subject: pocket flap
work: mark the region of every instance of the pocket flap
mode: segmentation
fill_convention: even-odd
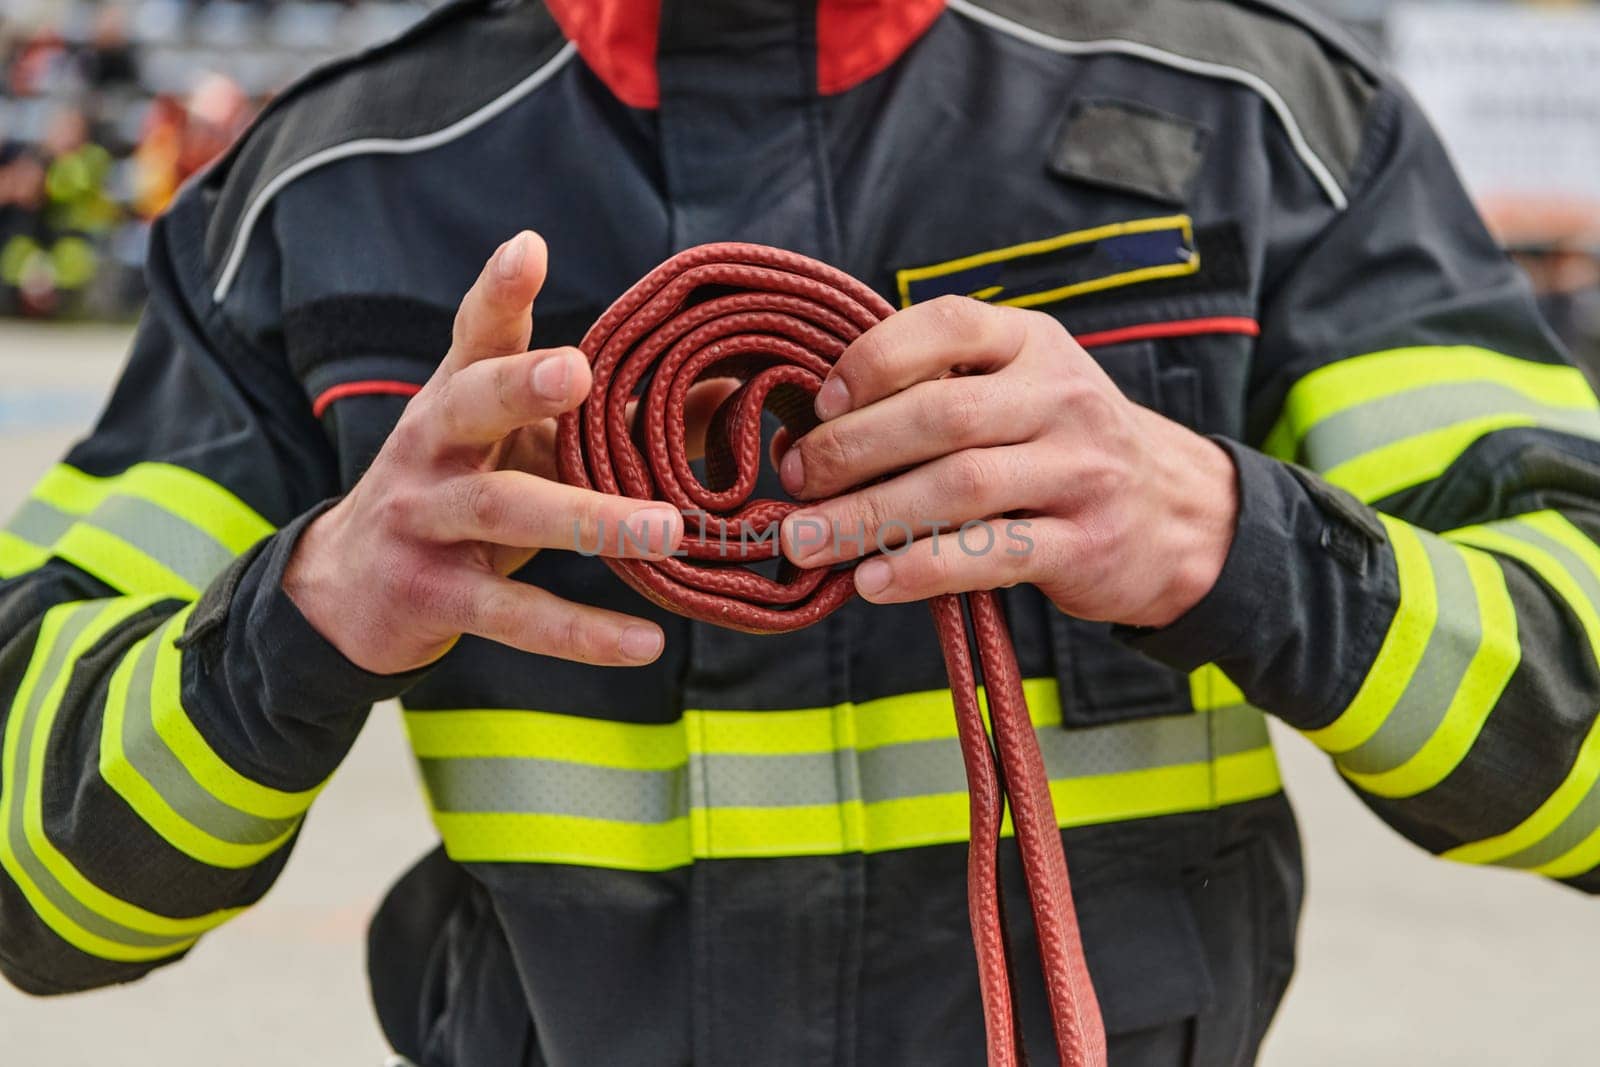
[[[1062,725],[1069,729],[1152,717],[1194,713],[1188,675],[1159,663],[1113,638],[1110,624],[1076,619],[1051,609],[1049,621],[1056,676],[1061,697]]]
[[[1111,99],[1075,101],[1053,148],[1049,164],[1051,171],[1061,177],[1132,193],[1174,205],[1184,204],[1204,159],[1208,131],[1194,122],[1139,104]]]

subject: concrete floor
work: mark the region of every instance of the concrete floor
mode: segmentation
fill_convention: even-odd
[[[1307,837],[1309,896],[1302,932],[1302,966],[1262,1057],[1268,1067],[1345,1067],[1350,1064],[1551,1067],[1596,1061],[1600,1035],[1595,958],[1600,946],[1600,906],[1571,891],[1516,873],[1462,868],[1433,860],[1386,830],[1340,783],[1323,757],[1297,736],[1279,730],[1280,758]],[[0,985],[0,1063],[8,1067],[277,1067],[285,1063],[376,1067],[384,1052],[365,997],[361,946],[367,917],[391,878],[432,841],[394,709],[379,707],[357,747],[318,803],[284,876],[263,904],[204,940],[186,961],[130,987],[47,1001],[32,1000]],[[125,331],[0,325],[0,512],[7,513],[90,418],[120,361]]]

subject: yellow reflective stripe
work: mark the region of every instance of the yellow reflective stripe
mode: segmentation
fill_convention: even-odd
[[[20,783],[7,780],[0,802],[0,859],[41,919],[68,942],[97,957],[127,962],[165,958],[187,948],[199,935],[237,913],[237,908],[188,919],[175,919],[145,910],[113,896],[87,880],[51,842],[44,828],[42,802],[45,759],[55,717],[79,658],[114,627],[155,602],[157,598],[126,598],[95,605],[72,604],[52,608],[43,619],[34,657],[24,677],[7,724],[4,759],[6,767],[16,767],[21,733],[20,712],[38,697],[40,710],[26,755],[25,796],[15,794]],[[164,944],[131,945],[97,934],[70,917],[30,875],[18,858],[19,844],[12,836],[13,820],[20,802],[25,845],[47,874],[75,903],[111,924],[148,938],[172,939]],[[75,612],[88,609],[96,612],[65,651],[62,668],[53,678],[43,678],[44,668],[64,624]]]
[[[848,704],[836,707],[784,710],[775,712],[730,710],[711,713],[689,710],[684,715],[689,750],[694,753],[717,754],[763,754],[776,755],[830,752],[838,748],[841,721],[857,709]]]
[[[1484,435],[1498,430],[1541,425],[1538,419],[1526,415],[1506,414],[1468,420],[1440,429],[1405,438],[1390,445],[1375,449],[1322,472],[1325,480],[1348,491],[1364,502],[1370,503],[1412,486],[1422,484],[1444,473],[1466,449]]]
[[[596,766],[633,770],[667,770],[684,765],[688,752],[684,731],[678,723],[645,725],[592,719],[538,711],[468,710],[441,713],[409,711],[404,719],[413,750],[419,758],[517,757],[540,758],[559,751],[564,759]]]
[[[683,766],[689,754],[780,755],[833,752],[842,747],[868,749],[915,741],[951,739],[958,736],[949,691],[940,690],[898,695],[832,707],[760,711],[686,709],[682,722],[649,725],[600,720],[538,711],[480,709],[442,712],[407,712],[406,725],[415,754],[421,758],[520,757],[545,758],[557,752],[564,761],[629,770],[665,770]],[[1058,686],[1053,678],[1024,679],[1023,686],[1034,726],[1060,725]]]
[[[48,549],[33,544],[6,530],[0,529],[0,580],[12,578],[36,569],[49,559],[50,554]]]
[[[1197,711],[1207,711],[1217,708],[1248,703],[1242,692],[1222,670],[1213,664],[1206,664],[1190,673],[1190,688],[1191,702]]]
[[[1336,753],[1356,748],[1375,733],[1401,697],[1421,661],[1437,621],[1437,598],[1432,568],[1417,532],[1405,523],[1380,513],[1396,558],[1400,590],[1399,604],[1370,669],[1348,707],[1329,725],[1303,733],[1324,751]]]
[[[1446,859],[1475,864],[1492,863],[1537,843],[1561,825],[1586,796],[1600,775],[1600,717],[1585,738],[1566,779],[1531,816],[1506,833],[1453,848],[1443,854]],[[1506,535],[1493,524],[1460,529],[1444,535],[1448,538],[1516,559],[1525,564],[1559,595],[1579,619],[1597,663],[1600,663],[1600,614],[1568,571],[1552,555],[1525,541]],[[1554,538],[1579,555],[1587,567],[1600,577],[1600,550],[1563,516],[1551,511],[1522,515],[1512,522],[1523,522]]]
[[[1304,462],[1369,503],[1441,475],[1472,444],[1487,434],[1512,427],[1535,426],[1600,438],[1600,403],[1580,371],[1571,366],[1537,363],[1470,346],[1428,346],[1388,350],[1341,360],[1308,373],[1290,388],[1281,416],[1265,440],[1264,451],[1279,458]]]
[[[67,513],[85,515],[115,494],[146,500],[203,531],[238,555],[272,532],[274,527],[228,489],[186,468],[164,463],[140,463],[115,476],[95,477],[66,464],[59,464],[43,477],[30,495]]]
[[[1295,459],[1300,442],[1313,425],[1351,408],[1411,390],[1451,383],[1492,383],[1509,388],[1540,404],[1577,409],[1600,409],[1600,405],[1580,371],[1573,366],[1536,363],[1474,346],[1424,346],[1381,351],[1340,360],[1306,374],[1290,389],[1279,421],[1269,434],[1264,450],[1281,459]]]
[[[836,707],[771,711],[685,711],[691,750],[696,753],[742,755],[777,755],[831,752],[845,746],[865,750],[896,744],[957,737],[953,700],[947,689],[895,695]],[[1060,724],[1059,693],[1055,679],[1035,678],[1022,680],[1032,722],[1036,727]],[[977,690],[980,707],[987,711],[986,693],[981,685]]]
[[[1600,827],[1596,827],[1587,837],[1565,853],[1553,860],[1532,869],[1537,872],[1552,878],[1569,878],[1586,873],[1600,864]]]
[[[225,488],[187,469],[168,464],[143,463],[111,477],[94,477],[63,463],[46,474],[8,525],[0,545],[0,576],[13,576],[39,566],[53,554],[75,565],[120,591],[132,595],[158,594],[191,600],[227,562],[272,531],[270,524]]]
[[[544,862],[630,870],[664,870],[685,866],[699,859],[764,858],[860,851],[870,853],[967,841],[970,815],[966,792],[900,798],[874,802],[847,801],[839,804],[770,807],[694,808],[688,815],[659,823],[638,823],[539,813],[433,813],[450,857],[460,862]],[[1059,826],[1066,828],[1195,811],[1270,796],[1282,789],[1277,764],[1270,745],[1201,763],[1050,782]],[[1002,833],[1013,834],[1008,815]]]
[[[685,866],[692,861],[687,816],[660,823],[638,823],[539,813],[451,813],[435,811],[432,816],[450,857],[458,862],[523,862],[560,863],[621,870],[658,871]]]
[[[1274,795],[1281,790],[1282,784],[1274,750],[1270,744],[1253,750],[1220,756],[1213,763],[1215,793],[1212,806],[1225,806]]]
[[[75,524],[55,542],[50,553],[81,568],[119,591],[188,600],[197,599],[199,592],[195,585],[160,562],[111,533],[94,526]]]
[[[190,612],[187,608],[168,623],[131,648],[121,660],[110,681],[100,743],[99,767],[101,776],[157,834],[187,855],[206,864],[227,869],[240,869],[255,865],[279,849],[293,834],[298,822],[291,822],[279,835],[260,842],[247,843],[225,840],[207,831],[179,812],[157,786],[140,773],[125,750],[124,736],[128,726],[129,690],[135,679],[137,665],[148,652],[147,645],[152,642],[170,643],[183,629]],[[144,724],[134,723],[135,731]],[[181,693],[181,678],[176,689]]]
[[[296,792],[281,791],[257,782],[237,771],[212,749],[195,727],[182,707],[181,692],[181,650],[172,642],[163,642],[159,648],[151,694],[154,724],[157,732],[198,783],[215,798],[240,811],[265,819],[297,817],[305,811],[323,786]],[[182,612],[175,624],[181,629],[193,605]]]
[[[1457,767],[1473,745],[1519,663],[1520,653],[1516,616],[1501,566],[1489,555],[1467,549],[1455,549],[1463,554],[1477,600],[1481,639],[1437,729],[1411,758],[1387,771],[1366,774],[1344,770],[1345,777],[1365,792],[1387,797],[1413,796],[1437,785]]]

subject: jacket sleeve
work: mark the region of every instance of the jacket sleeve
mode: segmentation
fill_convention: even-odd
[[[1531,870],[1600,892],[1600,401],[1539,320],[1528,286],[1487,235],[1435,136],[1409,97],[1388,88],[1373,108],[1350,207],[1303,245],[1267,292],[1249,403],[1253,447],[1226,441],[1239,469],[1241,509],[1235,543],[1213,592],[1172,627],[1131,636],[1134,646],[1185,670],[1214,661],[1255,705],[1278,715],[1330,754],[1340,772],[1379,816],[1414,842],[1449,859]]]
[[[396,693],[405,680],[371,677],[347,662],[307,624],[280,589],[280,577],[295,536],[320,499],[338,490],[331,451],[283,361],[242,342],[204,297],[198,195],[186,195],[155,228],[150,263],[151,299],[121,380],[95,431],[43,477],[0,536],[0,972],[26,992],[57,993],[130,980],[181,956],[200,936],[259,899],[280,872],[307,807],[353,740],[372,701]]]

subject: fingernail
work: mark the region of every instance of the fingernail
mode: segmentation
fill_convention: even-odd
[[[567,355],[550,356],[538,363],[534,369],[532,379],[535,391],[544,398],[558,401],[566,398],[570,380],[570,369]]]
[[[824,382],[815,399],[814,409],[818,418],[826,421],[847,412],[850,407],[850,398],[848,388],[842,378],[834,377]]]
[[[861,595],[870,596],[881,592],[890,585],[891,567],[887,562],[881,559],[872,559],[861,564],[855,571],[855,584]]]
[[[496,266],[499,276],[505,280],[513,280],[520,274],[525,257],[525,237],[520,233],[503,246],[498,254]]]
[[[628,516],[626,536],[620,543],[631,548],[642,545],[648,552],[665,554],[678,516],[678,511],[671,507],[650,507],[639,509]]]
[[[799,448],[792,446],[782,459],[779,470],[780,480],[786,490],[792,494],[797,494],[804,488],[804,467]]]
[[[663,641],[662,634],[653,627],[639,625],[626,628],[619,639],[619,650],[625,659],[639,663],[646,663],[654,660],[661,652]]]

